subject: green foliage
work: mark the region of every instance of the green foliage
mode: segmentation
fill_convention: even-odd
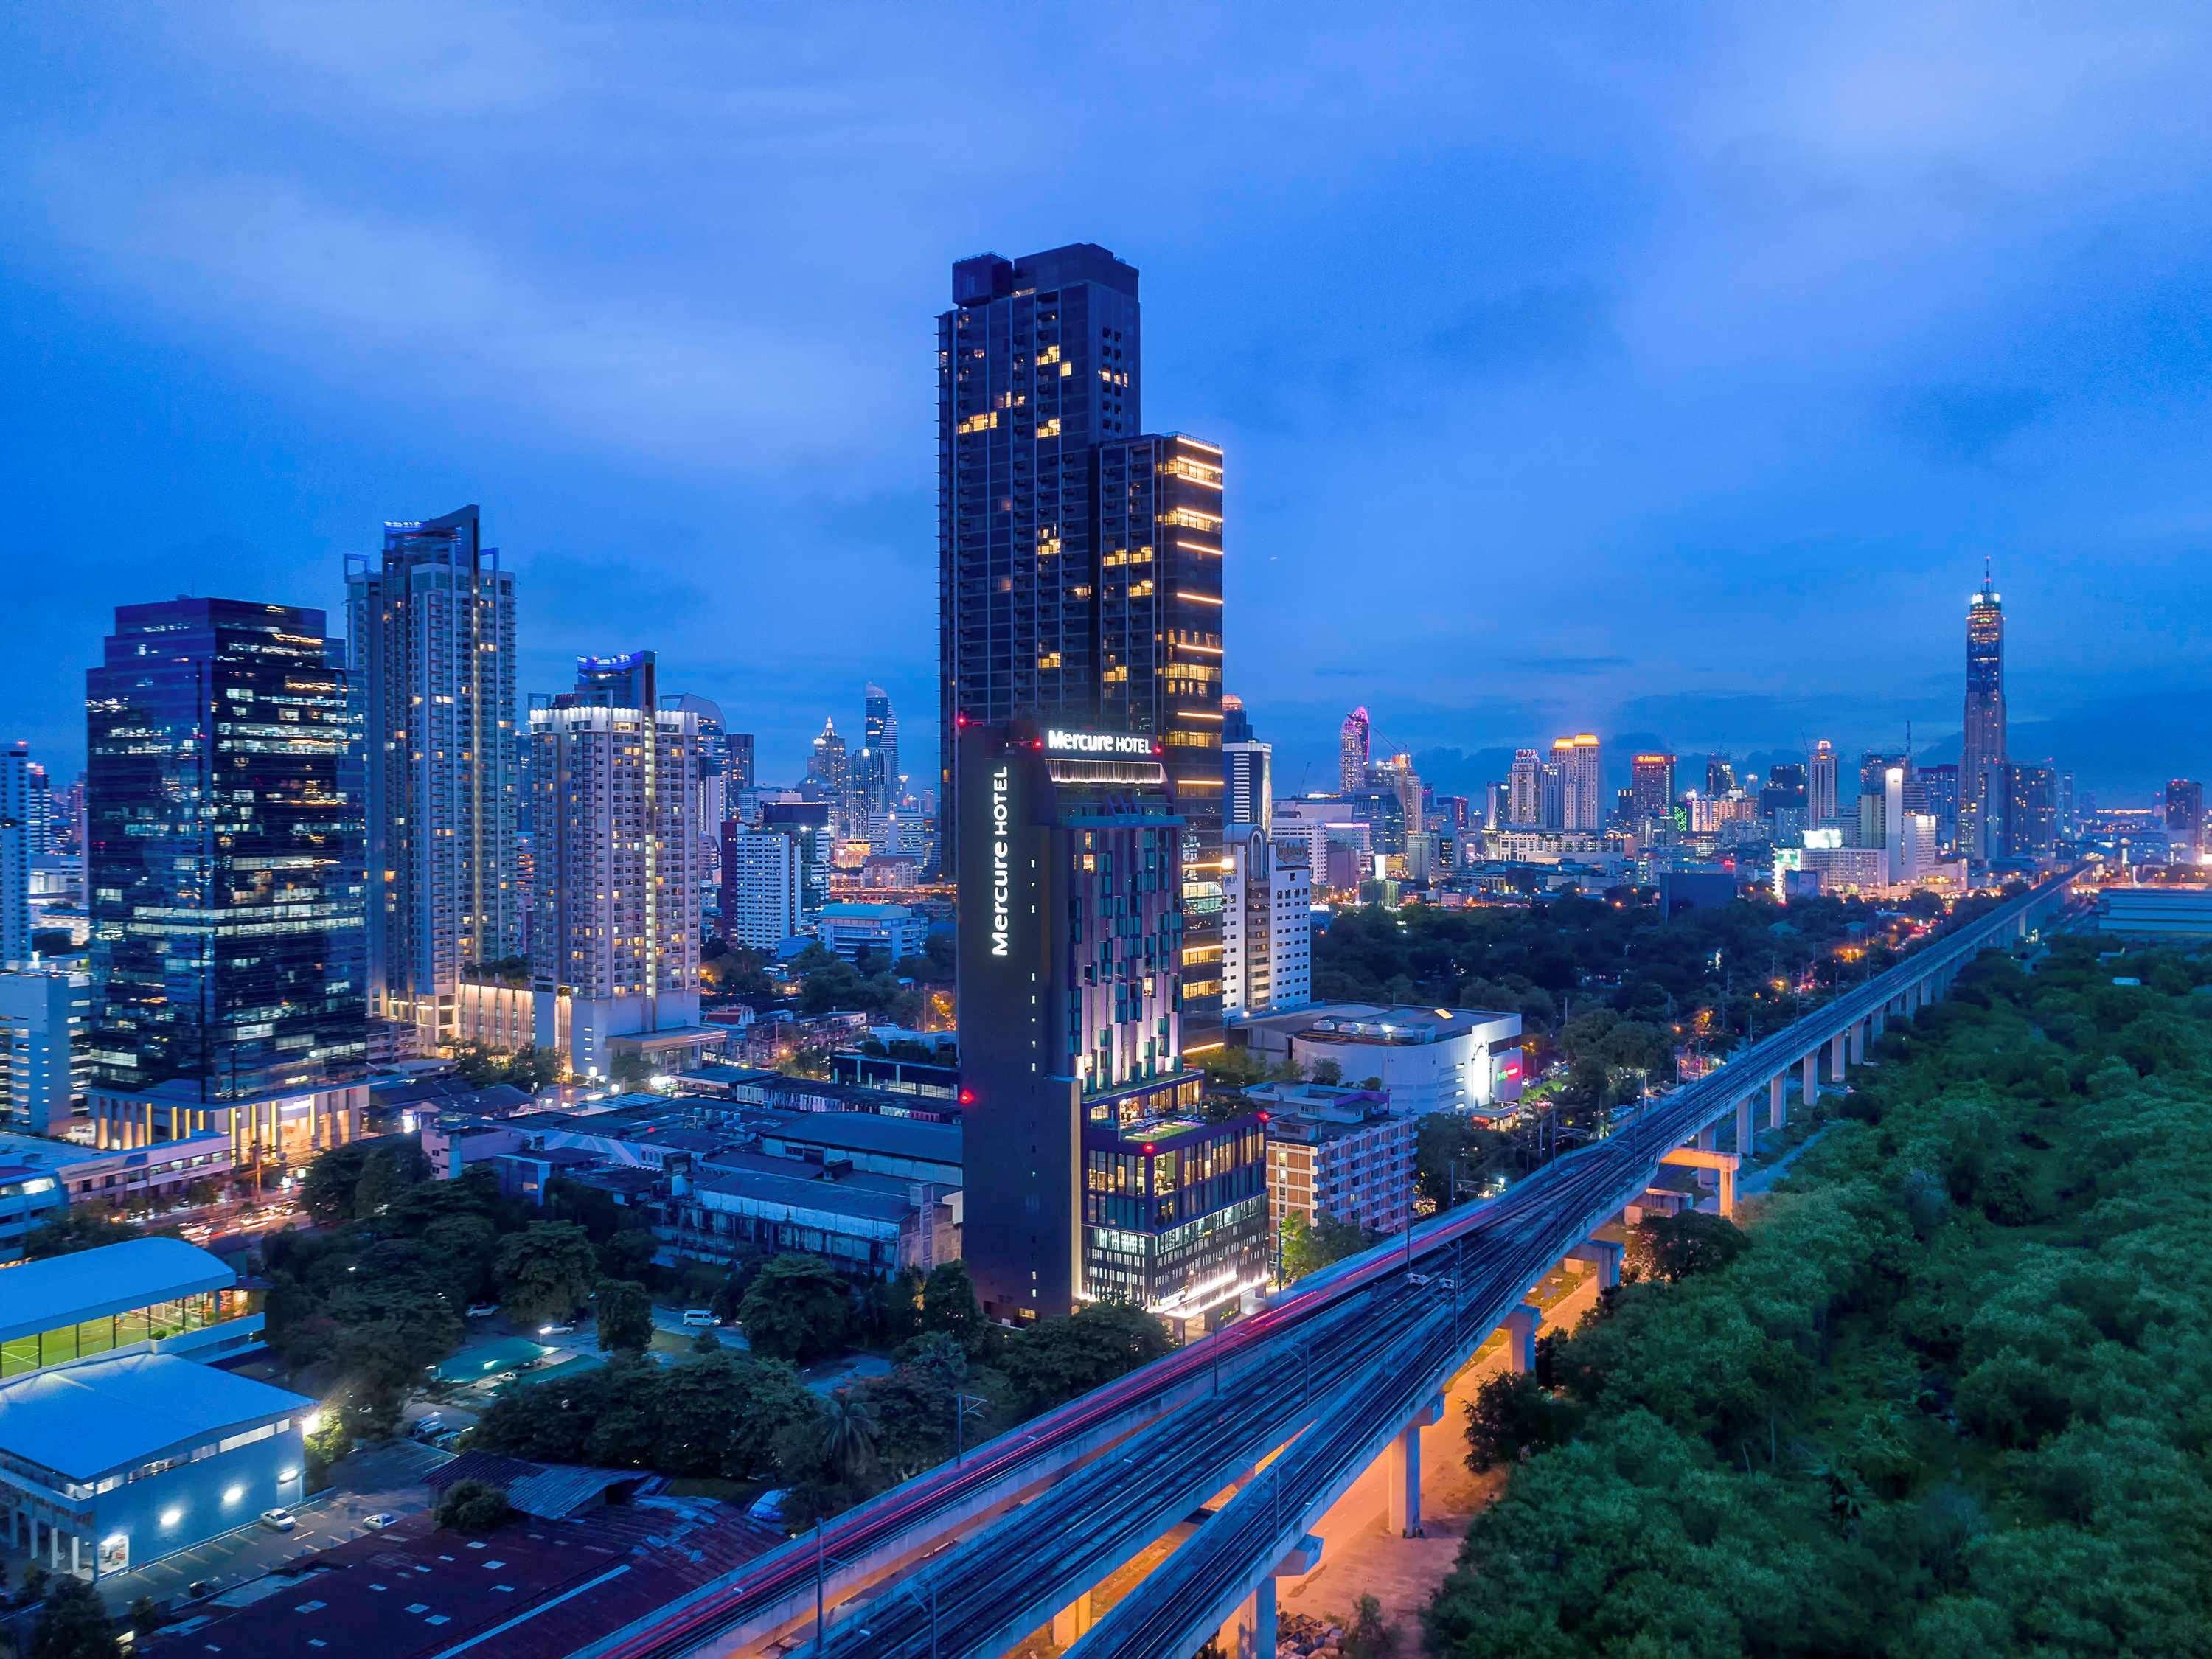
[[[1018,1334],[1006,1346],[999,1364],[1012,1387],[1024,1415],[1032,1415],[1105,1383],[1168,1352],[1172,1345],[1168,1328],[1159,1319],[1127,1304],[1107,1302],[1086,1304],[1072,1316],[1042,1320]]]
[[[1649,1215],[1630,1235],[1625,1265],[1626,1275],[1632,1278],[1657,1278],[1673,1285],[1698,1273],[1727,1267],[1749,1247],[1749,1237],[1732,1222],[1719,1216],[1698,1211],[1686,1211],[1675,1216]]]
[[[1750,1214],[1749,1248],[1709,1226],[1646,1229],[1647,1272],[1554,1349],[1552,1389],[1517,1377],[1486,1386],[1470,1415],[1470,1461],[1510,1463],[1504,1494],[1477,1520],[1425,1622],[1437,1656],[1802,1653],[1981,1656],[2202,1651],[2202,1585],[2212,1580],[2212,1335],[2201,1319],[2197,1212],[2212,1183],[2212,1024],[2203,962],[2162,955],[2099,963],[2094,942],[2059,939],[2033,975],[1988,957],[1960,979],[1956,995],[1888,1036],[1854,1107]]]
[[[987,1328],[969,1269],[963,1261],[955,1260],[933,1267],[922,1283],[919,1328],[924,1333],[939,1333],[952,1339],[965,1353],[972,1355],[981,1352]]]
[[[496,1529],[513,1512],[503,1492],[498,1487],[478,1479],[463,1479],[453,1483],[441,1497],[434,1514],[437,1527],[471,1534],[481,1534]]]
[[[852,1296],[844,1280],[828,1264],[814,1257],[785,1254],[763,1264],[738,1303],[738,1314],[749,1346],[757,1352],[803,1365],[844,1351],[851,1319]]]
[[[1510,1144],[1507,1135],[1480,1127],[1471,1118],[1457,1113],[1440,1112],[1424,1115],[1418,1124],[1415,1164],[1417,1194],[1441,1211],[1466,1198],[1465,1182],[1480,1180],[1495,1167]],[[1454,1189],[1455,1170],[1462,1188],[1455,1198]]]
[[[112,1659],[121,1652],[115,1629],[97,1592],[90,1584],[71,1575],[52,1580],[32,1632],[28,1650],[29,1659]]]
[[[59,1212],[29,1231],[25,1237],[21,1247],[26,1260],[37,1261],[72,1254],[143,1236],[138,1230],[125,1227],[95,1210],[75,1206]]]
[[[478,1087],[506,1083],[533,1094],[565,1077],[568,1073],[563,1053],[556,1048],[534,1047],[512,1051],[498,1050],[475,1044],[464,1044],[455,1051],[455,1073],[465,1081]]]
[[[501,1301],[511,1317],[527,1326],[568,1320],[587,1298],[599,1273],[598,1257],[583,1227],[572,1223],[536,1222],[501,1241],[493,1259],[493,1273]]]
[[[644,1285],[635,1281],[605,1279],[598,1281],[592,1296],[599,1349],[641,1353],[651,1342],[653,1330],[652,1302]]]
[[[1340,1650],[1344,1659],[1395,1659],[1401,1650],[1401,1636],[1396,1627],[1385,1623],[1379,1598],[1364,1593],[1358,1597],[1352,1626],[1346,1631]]]
[[[637,1358],[620,1357],[602,1368],[501,1395],[482,1419],[471,1446],[536,1461],[647,1468],[672,1476],[789,1481],[812,1471],[812,1453],[794,1470],[779,1460],[779,1437],[795,1429],[800,1446],[819,1446],[822,1406],[787,1364],[722,1349],[662,1367]]]
[[[1310,1226],[1299,1213],[1287,1214],[1280,1229],[1281,1279],[1285,1285],[1362,1251],[1376,1242],[1375,1237],[1357,1224],[1323,1215]]]

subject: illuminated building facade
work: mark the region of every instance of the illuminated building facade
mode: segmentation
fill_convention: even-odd
[[[1510,768],[1506,786],[1506,812],[1503,827],[1534,829],[1543,827],[1544,766],[1541,756],[1534,749],[1518,749]]]
[[[367,1053],[362,957],[365,899],[360,802],[348,787],[351,718],[347,677],[320,611],[203,598],[119,607],[101,665],[87,672],[91,965],[96,989],[90,1048],[94,1086],[135,1092],[172,1083],[195,1102],[223,1102],[314,1084],[362,1066]]]
[[[1600,739],[1594,734],[1583,733],[1555,739],[1551,754],[1551,763],[1559,779],[1559,823],[1545,825],[1573,832],[1595,832],[1601,828],[1602,815]]]
[[[520,955],[524,932],[522,896],[517,876],[518,738],[515,725],[515,631],[514,579],[481,538],[478,511],[473,505],[428,521],[387,524],[380,559],[348,561],[349,633],[363,725],[370,905],[367,963],[372,1015],[415,1027],[425,1048],[450,1043],[458,1031],[459,982],[465,968]]]
[[[576,687],[529,710],[538,878],[530,974],[541,1011],[539,1044],[556,1047],[551,998],[566,996],[568,1063],[580,1075],[610,1076],[617,1048],[683,1047],[677,1035],[698,1026],[700,848],[696,772],[700,743],[697,713],[678,707],[660,708],[653,653],[579,659]]]
[[[1109,441],[1097,447],[1099,725],[1105,729],[1159,735],[1169,786],[1183,826],[1182,858],[1184,929],[1183,1018],[1186,1046],[1197,1049],[1218,1044],[1221,1017],[1223,877],[1225,862],[1222,687],[1222,453],[1211,446],[1179,434]]]
[[[2164,796],[2165,818],[2172,860],[2178,862],[2197,862],[2204,850],[2203,788],[2200,781],[2176,778],[2166,784]]]
[[[1806,814],[1808,825],[1818,828],[1833,823],[1838,820],[1839,808],[1837,753],[1830,741],[1823,739],[1814,743],[1808,764],[1808,781]]]
[[[1354,708],[1344,720],[1340,732],[1340,793],[1348,795],[1364,788],[1370,761],[1371,726],[1368,708],[1363,706]]]
[[[1224,815],[1225,827],[1250,826],[1271,834],[1273,826],[1272,745],[1257,739],[1240,702],[1235,696],[1224,696],[1223,772],[1225,792]]]
[[[1115,1296],[1183,1320],[1217,1310],[1256,1279],[1265,1251],[1264,1150],[1255,1120],[1209,1126],[1191,1121],[1202,1081],[1183,1066],[1180,1001],[1183,975],[1182,823],[1169,787],[1164,744],[1156,734],[1036,726],[1025,720],[960,732],[958,996],[961,1010],[961,1096],[966,1120],[963,1252],[988,1315],[1014,1322],[1065,1314],[1082,1300]]]
[[[1960,851],[1970,859],[1985,858],[2002,849],[2002,821],[2006,811],[2003,771],[2008,757],[2003,665],[2003,622],[2000,598],[1985,570],[1984,584],[1970,599],[1967,622],[1966,671],[1958,820]]]
[[[1671,826],[1675,795],[1675,755],[1654,752],[1636,754],[1632,758],[1629,808],[1632,822],[1641,831],[1648,834],[1650,826]]]

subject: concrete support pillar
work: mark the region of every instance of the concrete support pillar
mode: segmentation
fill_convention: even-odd
[[[1786,1127],[1786,1079],[1783,1073],[1778,1073],[1770,1079],[1769,1091],[1769,1126],[1771,1130],[1780,1131]]]
[[[1755,1152],[1755,1133],[1753,1119],[1752,1097],[1746,1095],[1738,1100],[1735,1106],[1735,1150],[1741,1157],[1750,1157]]]
[[[1889,1004],[1886,1003],[1883,1006],[1876,1011],[1869,1018],[1867,1028],[1867,1036],[1870,1042],[1878,1042],[1883,1034],[1890,1007]]]
[[[1865,1022],[1855,1021],[1848,1032],[1848,1057],[1850,1063],[1856,1065],[1864,1062],[1866,1029]]]
[[[1279,1641],[1277,1589],[1275,1578],[1271,1575],[1261,1580],[1255,1593],[1255,1651],[1259,1659],[1273,1659]]]
[[[1804,1055],[1802,1063],[1802,1097],[1803,1104],[1810,1108],[1817,1099],[1817,1076],[1816,1073],[1818,1053],[1816,1049]]]
[[[1717,1126],[1709,1125],[1699,1131],[1696,1138],[1696,1144],[1698,1149],[1704,1151],[1712,1151],[1717,1149]]]
[[[1095,1622],[1092,1592],[1085,1590],[1067,1607],[1054,1615],[1050,1626],[1052,1639],[1056,1645],[1064,1648],[1071,1646],[1091,1628]]]
[[[1420,1425],[1417,1421],[1401,1431],[1389,1451],[1388,1479],[1390,1529],[1402,1538],[1423,1537],[1420,1455]]]
[[[1507,1336],[1508,1370],[1515,1375],[1533,1371],[1534,1365],[1534,1344],[1542,1317],[1541,1310],[1531,1304],[1524,1303],[1507,1315],[1501,1326]]]
[[[1846,1073],[1846,1033],[1838,1033],[1829,1042],[1829,1076],[1831,1080],[1839,1082],[1844,1079]]]
[[[1732,1218],[1735,1212],[1737,1174],[1735,1169],[1724,1166],[1718,1170],[1718,1192],[1719,1212],[1723,1218]]]
[[[1216,1646],[1229,1659],[1247,1659],[1257,1650],[1251,1640],[1256,1613],[1255,1598],[1249,1595],[1229,1616],[1214,1638]]]
[[[1571,1262],[1584,1264],[1595,1269],[1600,1291],[1613,1288],[1619,1285],[1625,1249],[1620,1243],[1608,1240],[1589,1239],[1570,1248],[1565,1259]]]

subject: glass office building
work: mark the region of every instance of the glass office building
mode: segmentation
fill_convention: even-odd
[[[340,644],[328,638],[321,610],[186,597],[118,609],[101,665],[88,672],[87,884],[94,993],[91,1053],[94,1087],[213,1106],[310,1085],[358,1069],[366,1059],[362,822],[348,774],[353,719]]]

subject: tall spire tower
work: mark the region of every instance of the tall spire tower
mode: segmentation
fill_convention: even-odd
[[[2000,601],[1985,558],[1984,582],[1970,599],[1967,617],[1964,732],[1960,777],[1959,847],[1966,857],[1986,859],[1994,842],[1992,818],[2002,815],[2007,738],[2003,665],[2003,620]]]

